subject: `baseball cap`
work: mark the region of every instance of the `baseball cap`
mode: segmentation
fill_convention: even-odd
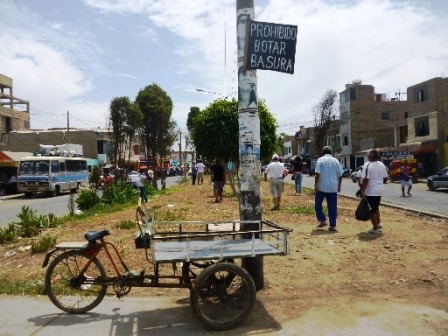
[[[276,154],[275,153],[272,157],[272,160],[278,160],[279,158],[280,157]]]

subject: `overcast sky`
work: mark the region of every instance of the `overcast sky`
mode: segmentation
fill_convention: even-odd
[[[31,102],[31,128],[66,127],[66,110],[71,114],[71,126],[83,128],[106,127],[108,107],[112,97],[127,96],[134,100],[140,89],[154,82],[159,84],[171,97],[174,103],[173,117],[183,130],[190,106],[206,107],[210,101],[220,96],[235,95],[236,90],[236,0],[231,0],[18,0],[0,0],[0,72],[14,79],[14,95]],[[294,75],[258,70],[258,93],[275,115],[283,131],[293,134],[300,125],[312,119],[312,108],[328,89],[343,90],[346,84],[356,79],[375,86],[377,93],[387,93],[391,97],[410,86],[434,77],[448,76],[448,0],[255,0],[256,20],[298,25],[298,38],[295,71]],[[198,92],[197,88],[218,94]]]

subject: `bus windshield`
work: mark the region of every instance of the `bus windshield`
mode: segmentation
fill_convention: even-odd
[[[20,167],[19,165],[18,173],[19,175],[28,174],[38,174],[42,175],[45,174],[49,174],[50,161],[48,160],[26,160],[20,162]]]

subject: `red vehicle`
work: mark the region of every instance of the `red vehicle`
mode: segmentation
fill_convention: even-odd
[[[415,159],[402,159],[400,160],[395,160],[391,162],[389,176],[390,174],[390,179],[392,182],[401,180],[400,179],[401,169],[401,167],[406,161],[410,168],[410,175],[412,176],[412,180],[414,183],[418,182],[417,165],[417,160]]]

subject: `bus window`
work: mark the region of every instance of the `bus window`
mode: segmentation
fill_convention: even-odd
[[[57,161],[53,161],[55,160],[51,161],[51,172],[55,173],[60,171],[59,162]]]
[[[49,161],[37,161],[36,164],[36,173],[41,174],[48,174],[49,172]]]
[[[61,167],[59,167],[61,172],[64,172],[66,170],[65,163],[66,162],[59,162],[59,166]]]

